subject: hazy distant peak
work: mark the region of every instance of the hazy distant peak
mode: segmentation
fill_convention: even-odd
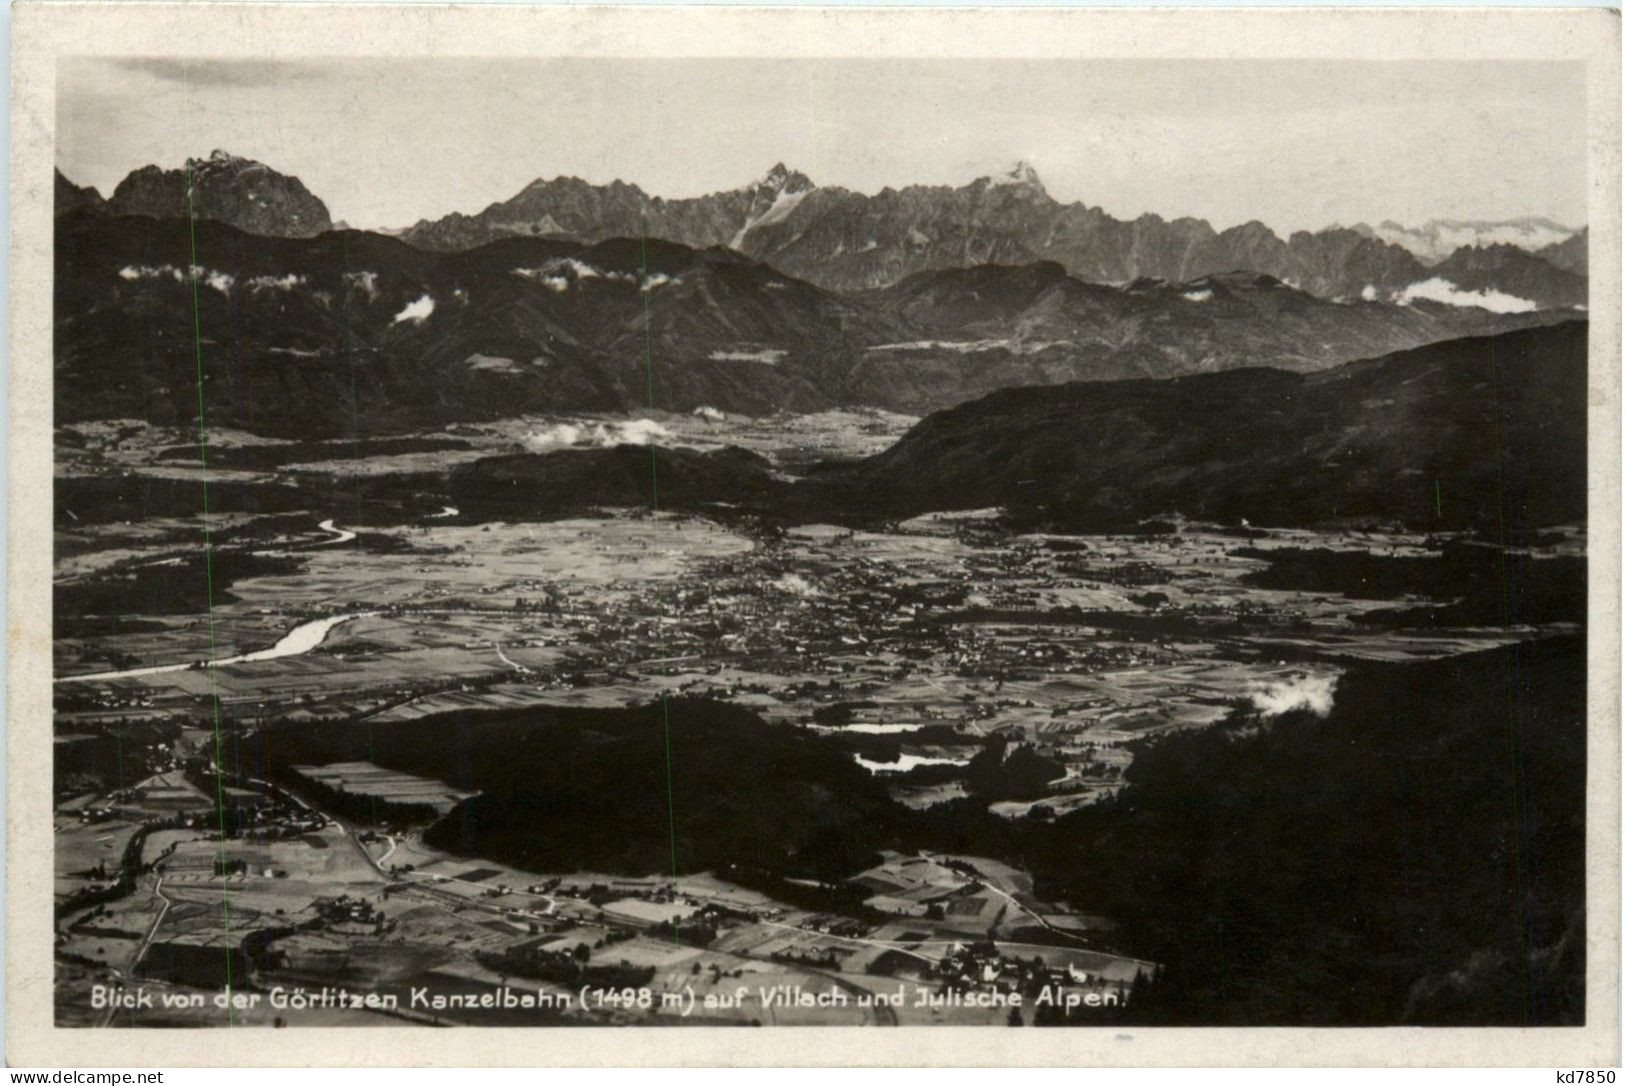
[[[1559,232],[1574,233],[1576,229],[1543,216],[1531,215],[1517,217],[1503,221],[1467,220],[1448,218],[1439,218],[1431,220],[1424,224],[1424,229],[1440,228],[1463,229],[1487,229],[1504,226],[1516,227],[1528,229],[1541,229]]]
[[[1541,216],[1525,216],[1501,221],[1435,218],[1412,228],[1391,220],[1383,220],[1373,233],[1382,240],[1405,248],[1430,265],[1443,261],[1458,249],[1506,245],[1532,253],[1561,243],[1576,235],[1577,230]]]

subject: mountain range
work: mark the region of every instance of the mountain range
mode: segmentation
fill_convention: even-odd
[[[593,243],[515,236],[464,251],[430,252],[396,238],[358,231],[328,231],[312,237],[265,237],[212,221],[111,214],[88,202],[56,220],[56,360],[58,421],[121,416],[184,424],[196,417],[200,352],[209,420],[257,432],[322,437],[532,412],[719,409],[757,414],[863,404],[918,414],[1010,386],[1131,377],[1163,377],[1263,364],[1301,372],[1437,340],[1553,322],[1560,312],[1500,313],[1428,300],[1332,302],[1255,273],[1212,275],[1182,283],[1142,279],[1120,287],[1085,282],[1054,262],[921,272],[886,288],[840,294],[723,247],[695,248],[659,239],[615,238]]]
[[[1383,221],[1376,228],[1362,223],[1351,228],[1357,232],[1407,249],[1428,265],[1439,263],[1461,248],[1481,248],[1496,245],[1511,245],[1534,253],[1561,244],[1580,232],[1543,217],[1531,216],[1504,221],[1434,219],[1415,227],[1408,227],[1391,220]]]
[[[534,181],[512,197],[477,212],[421,221],[397,233],[414,248],[459,252],[515,236],[594,243],[615,238],[655,237],[700,249],[725,246],[825,289],[844,291],[887,287],[919,271],[1052,260],[1083,281],[1120,284],[1147,277],[1179,282],[1236,271],[1260,272],[1323,298],[1398,299],[1419,288],[1439,297],[1452,290],[1477,294],[1478,305],[1530,309],[1580,306],[1586,302],[1584,235],[1539,218],[1493,223],[1436,220],[1414,230],[1393,224],[1294,232],[1284,239],[1257,221],[1221,230],[1200,219],[1144,215],[1126,222],[1085,204],[1056,202],[1025,162],[1000,177],[981,177],[961,187],[912,185],[870,195],[816,183],[780,163],[751,185],[697,197],[666,200],[620,180],[599,186],[571,176]],[[267,236],[310,236],[332,226],[326,209],[299,181],[255,162],[218,152],[194,164],[194,214]],[[185,172],[148,166],[125,178],[106,205],[114,214],[187,215]],[[1459,264],[1471,264],[1473,287],[1451,277]],[[57,191],[87,192],[63,180]],[[83,202],[71,194],[63,209]]]
[[[1429,269],[1457,253],[1493,246],[1481,264],[1495,264],[1505,247],[1559,244],[1573,233],[1539,219],[1506,224],[1434,222],[1414,233],[1385,222],[1387,234],[1364,227],[1295,232],[1284,240],[1258,221],[1219,231],[1203,220],[1145,215],[1127,222],[1081,203],[1063,204],[1051,198],[1031,165],[1020,163],[1004,176],[980,178],[963,187],[909,186],[869,195],[815,184],[804,174],[776,164],[762,179],[744,188],[688,199],[664,200],[620,181],[598,187],[571,176],[533,182],[519,193],[472,216],[457,214],[413,225],[402,238],[428,249],[463,249],[512,234],[568,237],[585,240],[644,233],[699,246],[723,244],[830,289],[857,289],[888,285],[916,271],[1050,259],[1089,282],[1124,282],[1145,276],[1178,281],[1237,270],[1260,271],[1324,297],[1391,296],[1435,276]],[[1556,267],[1546,280],[1525,274],[1516,281],[1531,308],[1584,304],[1586,284]],[[1509,292],[1490,272],[1491,289]],[[1441,252],[1450,238],[1466,244]]]

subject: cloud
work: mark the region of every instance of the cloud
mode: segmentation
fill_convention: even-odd
[[[1304,675],[1291,676],[1282,681],[1260,686],[1251,691],[1249,696],[1254,707],[1265,716],[1273,716],[1295,710],[1307,710],[1324,718],[1332,708],[1338,677],[1334,675]]]
[[[118,273],[119,277],[127,281],[136,281],[165,278],[170,278],[177,282],[184,281],[184,275],[180,268],[170,265],[154,266],[140,265],[126,265]]]
[[[235,278],[229,274],[194,264],[185,269],[172,265],[153,266],[141,265],[126,265],[119,270],[118,274],[121,279],[131,282],[170,279],[178,283],[188,282],[188,277],[228,296],[235,284]],[[264,283],[286,286],[277,281],[268,280]],[[259,280],[253,280],[250,285],[266,285]],[[301,283],[300,277],[289,277]]]
[[[305,284],[305,277],[294,273],[289,273],[280,277],[265,275],[253,277],[246,282],[250,290],[272,290],[290,291]]]
[[[1475,307],[1498,313],[1519,313],[1535,311],[1539,308],[1538,303],[1496,290],[1464,291],[1448,280],[1437,277],[1407,285],[1397,299],[1402,304],[1409,304],[1417,300],[1427,300],[1460,307]]]
[[[523,439],[525,444],[532,452],[546,452],[568,447],[606,447],[623,444],[646,445],[671,436],[670,431],[650,418],[602,423],[560,423],[532,432]]]
[[[545,268],[531,268],[521,267],[513,269],[513,274],[539,283],[556,292],[561,293],[569,289],[570,279],[564,275],[551,273]]]
[[[220,271],[207,269],[197,265],[193,265],[190,270],[193,277],[202,281],[208,286],[229,297],[230,292],[235,283],[235,279],[232,275]]]
[[[564,292],[571,284],[587,280],[600,280],[629,284],[637,282],[637,276],[629,272],[607,271],[573,258],[556,258],[539,267],[517,267],[512,270],[512,274],[538,282],[557,292]],[[668,276],[658,276],[659,282],[646,281],[643,290],[668,281]]]

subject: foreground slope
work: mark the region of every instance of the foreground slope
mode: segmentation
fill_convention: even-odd
[[[1567,324],[1450,341],[1306,375],[1270,369],[1246,369],[1160,381],[1086,382],[1055,387],[1010,389],[928,417],[891,448],[852,470],[848,500],[891,510],[969,508],[1002,505],[1076,524],[1112,524],[1165,513],[1272,524],[1297,524],[1366,518],[1402,521],[1415,526],[1511,528],[1580,520],[1585,516],[1586,323]]]
[[[1138,1015],[1142,1021],[1187,1025],[1555,1025],[1585,1021],[1585,650],[1581,638],[1566,637],[1413,664],[1364,664],[1344,675],[1325,719],[1302,710],[1258,726],[1226,726],[1170,736],[1138,752],[1118,799],[1056,820],[1032,852],[1041,887],[1124,919],[1133,951],[1166,963],[1167,971]]]

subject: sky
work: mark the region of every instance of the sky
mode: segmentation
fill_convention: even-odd
[[[58,71],[58,166],[71,180],[109,193],[128,171],[150,163],[171,168],[220,148],[298,176],[336,219],[361,227],[399,227],[507,199],[537,177],[578,176],[598,184],[621,178],[661,197],[691,196],[748,184],[782,161],[818,182],[866,192],[912,184],[962,184],[1029,161],[1057,201],[1082,201],[1123,219],[1144,213],[1205,218],[1219,229],[1258,219],[1278,232],[1390,220],[1413,226],[1434,218],[1501,220],[1536,214],[1576,228],[1586,222],[1584,67],[1544,62],[592,59],[279,60],[64,59]]]

